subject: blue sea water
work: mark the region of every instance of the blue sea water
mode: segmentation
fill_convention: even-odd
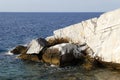
[[[96,71],[90,72],[86,72],[82,69],[79,67],[73,67],[57,68],[53,68],[45,65],[41,63],[39,63],[28,61],[23,61],[18,59],[17,60],[15,55],[7,55],[6,53],[12,48],[20,44],[25,44],[29,42],[33,39],[35,38],[42,37],[44,38],[52,35],[54,30],[68,26],[72,24],[75,24],[80,22],[94,17],[98,17],[98,16],[103,13],[0,13],[0,80],[69,80],[67,79],[74,80],[97,80],[97,78],[95,76]],[[105,71],[99,70],[99,72],[103,72]]]
[[[54,30],[67,26],[73,24],[80,22],[83,20],[84,20],[94,17],[98,16],[102,13],[0,13],[0,51],[5,51],[12,47],[16,46],[18,44],[23,44],[27,42],[28,42],[34,38],[43,37],[43,38],[48,36],[52,35]]]

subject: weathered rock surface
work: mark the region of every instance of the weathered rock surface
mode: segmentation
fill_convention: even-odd
[[[41,61],[39,57],[39,55],[35,54],[26,54],[27,50],[28,50],[27,47],[19,45],[20,46],[15,47],[11,52],[11,53],[16,54],[19,56],[16,57],[24,60],[29,60],[39,62]],[[18,55],[18,54],[19,54],[20,55]]]
[[[56,65],[61,66],[69,64],[71,64],[73,63],[71,62],[76,63],[75,60],[77,59],[81,59],[79,58],[83,57],[84,53],[83,55],[82,51],[87,49],[89,47],[86,45],[81,45],[83,46],[69,43],[61,43],[63,44],[58,44],[50,47],[45,51],[42,57],[43,61],[47,63]]]
[[[33,54],[29,54],[23,53],[17,56],[17,58],[24,60],[28,60],[37,62],[41,62],[41,61],[38,56],[39,55]]]
[[[69,26],[62,29],[61,29],[54,31],[54,35],[52,37],[46,38],[48,40],[52,38],[52,39],[55,38],[55,39],[60,38],[67,39],[70,41],[68,42],[75,43],[83,44],[85,43],[93,50],[94,54],[90,56],[96,58],[96,57],[102,60],[103,61],[107,62],[120,63],[120,9],[117,10],[116,10],[102,14],[99,18],[95,18],[84,21],[83,21],[80,23]]]
[[[37,38],[39,39],[32,40],[28,46],[28,52],[27,50],[26,54],[39,54],[42,49],[48,46],[48,43],[45,39],[41,38]]]
[[[17,46],[12,50],[10,52],[14,54],[20,54],[24,52],[25,49],[26,51],[27,47],[19,45]]]
[[[51,37],[47,37],[46,40],[49,44],[49,46],[53,46],[57,44],[65,43],[69,43],[69,39],[61,38],[56,38],[53,36],[49,36]]]

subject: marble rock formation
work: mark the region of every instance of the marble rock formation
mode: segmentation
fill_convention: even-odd
[[[28,52],[27,50],[26,54],[39,54],[40,52],[40,51],[44,50],[42,49],[48,46],[48,42],[44,39],[43,38],[39,38],[37,39],[32,40],[28,46]]]
[[[74,43],[84,44],[85,42],[93,51],[95,53],[90,56],[94,58],[99,58],[100,60],[105,62],[120,63],[120,9],[118,9],[116,10],[102,14],[99,18],[94,18],[84,21],[83,21],[80,23],[76,24],[60,29],[54,31],[54,35],[48,39],[47,40],[55,38],[55,39],[60,38],[69,39],[69,42]]]

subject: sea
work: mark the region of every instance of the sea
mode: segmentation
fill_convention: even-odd
[[[16,55],[14,55],[10,54],[10,50],[14,48],[15,46],[20,45],[24,45],[28,44],[32,39],[43,37],[41,38],[47,38],[45,37],[53,35],[53,31],[58,29],[63,28],[70,25],[75,24],[88,19],[96,17],[98,17],[104,12],[90,12],[64,13],[55,13],[49,12],[51,13],[47,13],[41,12],[43,13],[36,12],[38,13],[20,13],[10,12],[4,13],[6,12],[1,12],[0,15],[0,80],[120,80],[120,72],[118,71],[111,70],[107,69],[102,69],[100,68],[92,70],[89,71],[84,69],[80,66],[67,66],[63,68],[57,67],[52,67],[39,62],[25,61],[16,58]]]

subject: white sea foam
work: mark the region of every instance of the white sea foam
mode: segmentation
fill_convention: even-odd
[[[4,54],[8,55],[12,55],[14,54],[10,52],[10,50]]]
[[[15,47],[17,46],[14,47],[7,50],[9,51],[5,52],[5,55],[13,55],[13,53],[9,52],[15,48]],[[20,44],[18,45],[28,46],[28,43],[24,44]]]
[[[49,66],[53,67],[57,67],[58,66],[52,64]]]

